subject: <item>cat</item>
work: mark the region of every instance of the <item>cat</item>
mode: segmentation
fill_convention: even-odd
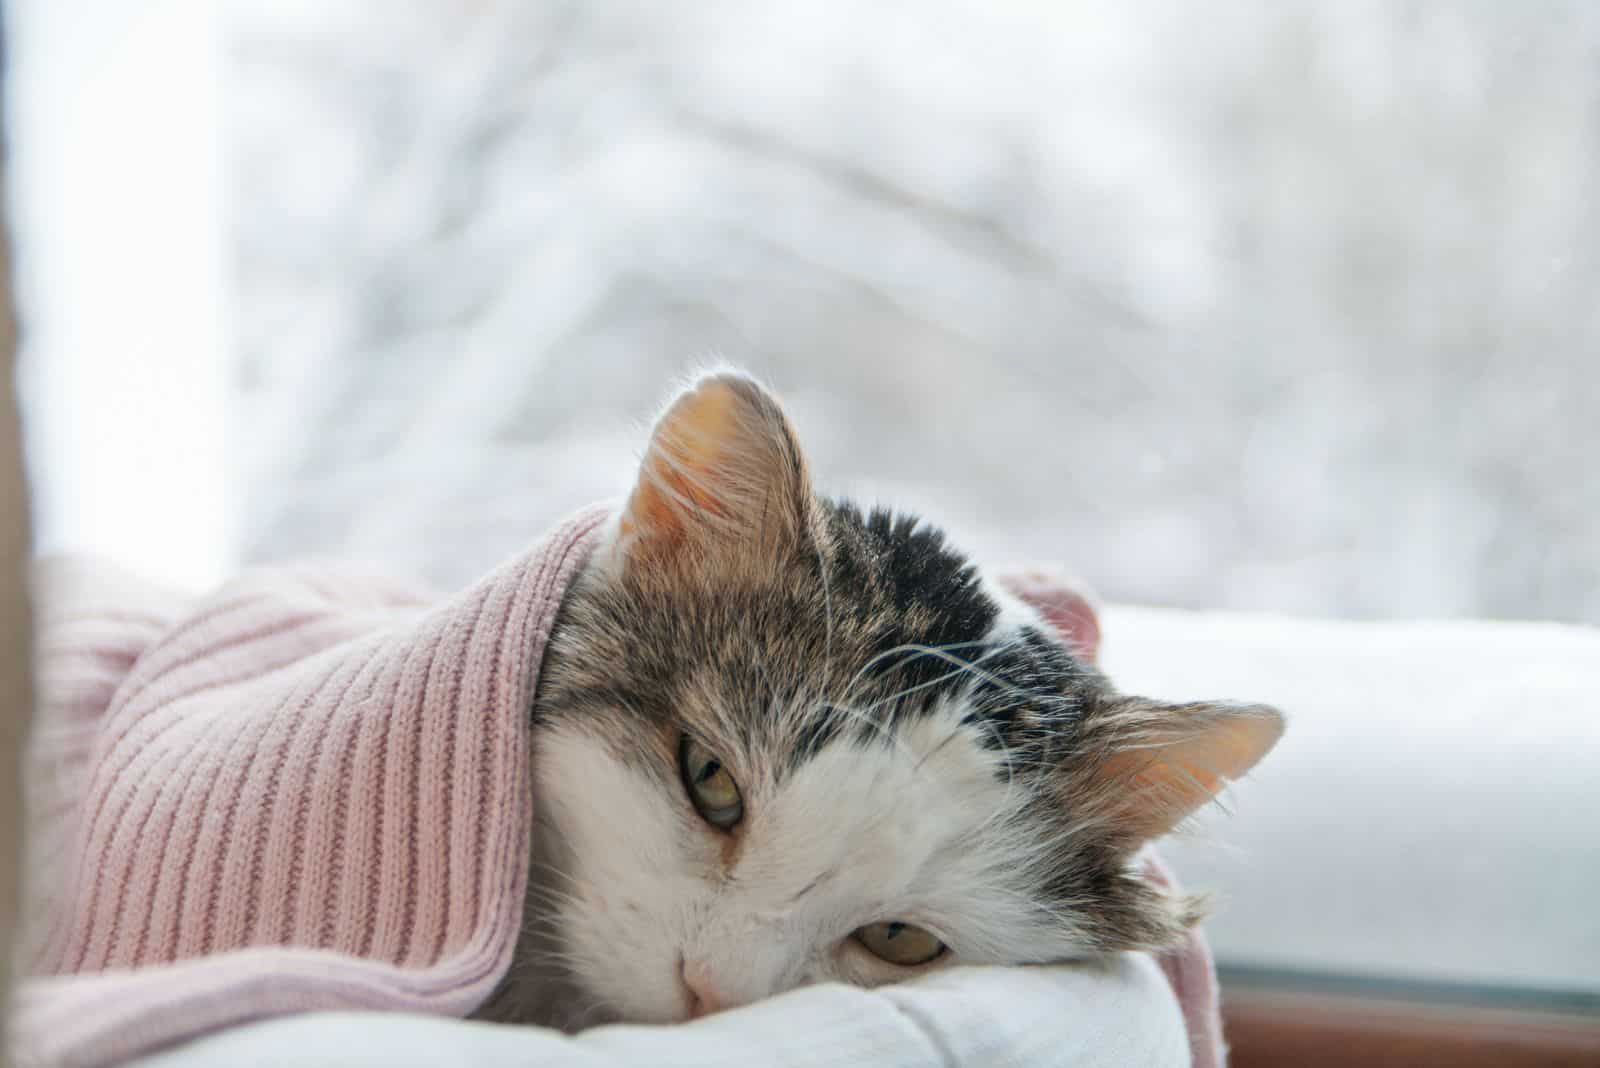
[[[1141,876],[1138,853],[1262,759],[1282,734],[1284,718],[1272,707],[1208,702],[1173,704],[1118,693],[1091,661],[1093,615],[1081,605],[1050,620],[986,575],[935,527],[915,517],[830,499],[814,490],[796,434],[775,397],[753,379],[726,369],[704,375],[679,394],[655,425],[634,486],[557,616],[532,714],[536,845],[523,930],[508,977],[479,1016],[577,1029],[593,1023],[683,1021],[811,983],[834,981],[870,987],[965,963],[1026,965],[1173,946],[1201,916],[1199,899],[1166,892]]]

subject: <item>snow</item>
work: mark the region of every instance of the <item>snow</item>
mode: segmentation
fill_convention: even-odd
[[[1600,421],[1600,149],[1599,12],[1591,5],[1165,5],[562,4],[344,1],[330,9],[239,0],[232,7],[230,135],[238,291],[244,555],[383,552],[449,581],[467,577],[569,505],[621,491],[641,424],[682,370],[717,356],[761,372],[787,395],[825,485],[924,508],[990,558],[1062,558],[1117,600],[1353,617],[1461,616],[1600,621]]]

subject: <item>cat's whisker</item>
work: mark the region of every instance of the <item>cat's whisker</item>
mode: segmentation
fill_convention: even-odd
[[[899,748],[899,743],[890,729],[892,725],[884,718],[871,715],[884,701],[878,701],[864,709],[859,709],[842,700],[816,699],[801,695],[775,708],[776,715],[792,724],[790,733],[797,736],[816,711],[823,710],[841,714],[865,730],[869,737],[877,736],[890,743],[891,748]],[[768,670],[764,658],[755,654],[750,661],[760,675],[770,700],[776,700],[779,691]],[[914,652],[920,655],[920,651],[907,648],[903,650],[889,650],[889,653],[900,651]],[[960,646],[982,643],[951,643]],[[917,688],[912,688],[902,692],[901,696]],[[823,678],[827,677],[828,671],[823,671]]]
[[[857,724],[864,729],[869,737],[887,742],[892,749],[897,750],[901,748],[901,743],[892,730],[890,724],[881,717],[874,718],[867,710],[859,709],[853,706],[831,701],[823,701],[816,707],[841,714],[848,720]]]
[[[902,655],[903,661],[886,670],[897,670],[918,657],[934,650],[947,651],[990,644],[984,638],[934,646],[907,644],[898,645],[882,651],[869,658],[866,662],[845,685],[842,693],[846,699],[854,690],[879,663],[892,656]]]
[[[999,654],[1002,649],[993,649],[975,661],[968,661],[960,658],[938,654],[940,658],[960,665],[957,669],[929,680],[902,689],[877,700],[868,706],[868,710],[873,710],[884,705],[899,701],[905,697],[923,690],[938,687],[952,679],[968,674],[979,674],[978,664],[991,657]]]
[[[1035,691],[1026,690],[1009,681],[984,670],[978,666],[983,661],[1005,650],[999,646],[976,661],[967,660],[950,653],[941,647],[913,647],[923,654],[941,659],[958,667],[957,675],[966,673],[991,684],[1005,692],[1025,700],[1035,700],[1042,696]]]
[[[775,717],[786,724],[785,733],[792,738],[798,737],[819,709],[839,713],[857,723],[871,734],[879,734],[893,745],[899,744],[885,729],[885,725],[874,720],[859,710],[824,699],[815,700],[802,693],[787,702],[774,705]],[[768,692],[769,700],[776,702],[778,692],[767,671],[763,657],[754,656],[751,663],[761,675]]]
[[[871,734],[880,735],[894,744],[891,717],[872,716],[879,708],[926,688],[938,685],[960,675],[961,671],[951,672],[932,681],[914,685],[875,701],[862,709],[848,703],[849,694],[865,677],[865,673],[872,665],[890,655],[905,654],[907,661],[925,655],[929,648],[947,649],[987,644],[987,642],[954,642],[946,646],[930,647],[906,645],[887,650],[873,657],[864,668],[855,675],[840,698],[823,702],[822,707],[843,712],[867,728]],[[898,664],[889,670],[896,670],[904,664]]]

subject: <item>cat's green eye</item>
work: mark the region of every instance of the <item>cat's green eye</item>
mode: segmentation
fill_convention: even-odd
[[[680,771],[688,796],[701,816],[709,823],[723,830],[729,830],[739,822],[743,814],[742,800],[737,784],[720,759],[702,744],[685,735],[680,744],[679,757]]]
[[[881,959],[890,963],[907,967],[929,963],[945,952],[946,947],[936,936],[921,927],[896,921],[873,923],[857,930],[854,936],[866,949]]]

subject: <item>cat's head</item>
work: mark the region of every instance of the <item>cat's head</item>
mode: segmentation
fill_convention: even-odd
[[[535,872],[569,978],[599,1018],[672,1021],[822,980],[873,986],[956,964],[1045,962],[1176,943],[1197,917],[1193,901],[1167,894],[1141,877],[1135,854],[1256,763],[1281,735],[1282,717],[1270,708],[1212,703],[1170,704],[1118,694],[1091,663],[1093,614],[1070,598],[1046,616],[993,581],[919,519],[827,501],[814,492],[795,434],[776,401],[749,378],[721,372],[701,379],[674,400],[655,428],[632,493],[566,604],[546,657],[535,715],[535,800],[551,871]]]

